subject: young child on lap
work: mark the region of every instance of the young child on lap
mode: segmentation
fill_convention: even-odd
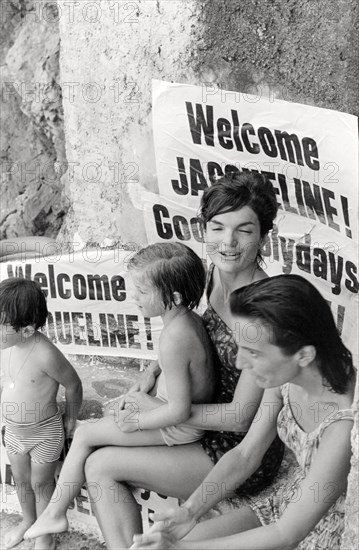
[[[136,254],[128,264],[135,290],[134,299],[144,317],[162,316],[163,328],[159,342],[158,362],[161,369],[157,389],[158,407],[143,411],[128,403],[125,409],[117,411],[115,416],[107,416],[100,420],[84,423],[77,429],[58,481],[57,499],[50,502],[44,513],[27,532],[25,538],[32,538],[47,533],[63,532],[68,528],[66,512],[70,504],[80,491],[84,481],[84,465],[88,457],[96,448],[110,445],[143,447],[147,446],[187,444],[199,440],[204,431],[185,425],[190,416],[192,403],[211,402],[215,382],[212,346],[201,319],[192,310],[199,303],[205,287],[205,272],[201,259],[188,247],[179,243],[162,243],[148,246]]]
[[[38,329],[44,325],[48,314],[45,297],[40,287],[36,282],[25,279],[11,278],[0,283],[0,346],[4,380],[2,396],[2,419],[5,426],[5,443],[23,516],[22,522],[5,534],[5,548],[11,548],[21,542],[24,534],[46,507],[55,487],[54,476],[57,463],[65,438],[72,436],[77,416],[82,400],[82,384],[75,370],[62,354]],[[64,385],[66,392],[66,410],[63,422],[56,400],[59,384]],[[48,550],[55,547],[51,534],[37,537],[35,544],[35,550]]]

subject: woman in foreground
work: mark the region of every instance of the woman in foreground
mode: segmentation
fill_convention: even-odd
[[[339,550],[344,526],[344,501],[350,462],[350,435],[353,417],[351,407],[354,390],[354,371],[351,354],[344,346],[337,331],[329,306],[312,284],[297,275],[281,275],[254,284],[232,293],[230,303],[232,312],[236,319],[239,350],[237,358],[237,367],[250,371],[259,386],[265,389],[257,421],[253,423],[244,441],[224,456],[197,489],[179,509],[153,516],[157,522],[147,534],[135,536],[133,548],[154,549],[198,549],[279,550],[283,549],[318,550]],[[277,432],[286,445],[294,452],[298,463],[295,473],[285,486],[268,498],[252,497],[247,499],[248,505],[236,511],[196,525],[199,518],[221,500],[221,490],[214,491],[213,487],[224,487],[228,492],[241,485],[255,470]],[[213,488],[206,492],[206,485]]]

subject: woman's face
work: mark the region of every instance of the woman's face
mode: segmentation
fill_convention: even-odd
[[[255,377],[257,385],[265,389],[279,386],[288,382],[294,382],[300,374],[302,370],[299,364],[299,351],[292,355],[287,355],[283,353],[282,349],[273,343],[274,339],[270,327],[254,319],[243,317],[235,317],[235,331],[238,348],[236,367],[239,369],[247,370]]]
[[[260,231],[260,224],[256,214],[249,206],[245,206],[234,211],[215,215],[207,224],[206,231],[206,235],[207,253],[214,264],[223,272],[239,272],[257,265],[257,255],[260,245],[261,238]]]

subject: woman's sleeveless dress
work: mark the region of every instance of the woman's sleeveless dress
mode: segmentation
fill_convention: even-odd
[[[217,388],[215,402],[220,403],[231,403],[241,372],[236,367],[236,358],[238,347],[233,334],[231,330],[211,306],[209,299],[212,283],[212,277],[214,265],[212,264],[209,269],[207,277],[207,308],[202,317],[204,323],[216,350],[218,358],[217,365]],[[238,490],[238,496],[252,495],[257,493],[272,483],[282,461],[284,445],[277,437],[265,455],[259,468]],[[239,444],[245,436],[247,432],[207,431],[200,442],[203,448],[215,464],[227,452]]]
[[[281,389],[284,404],[278,416],[277,425],[278,434],[287,447],[293,451],[298,464],[288,482],[268,498],[253,497],[249,498],[249,504],[256,514],[263,525],[275,522],[280,518],[289,502],[298,500],[299,490],[299,485],[306,476],[315,456],[325,429],[333,423],[342,420],[353,420],[353,411],[349,409],[340,410],[328,416],[314,431],[307,433],[302,430],[295,419],[289,400],[289,392],[290,384],[285,384]],[[321,519],[307,537],[297,546],[297,550],[340,550],[342,536],[344,529],[345,494],[342,494],[332,505],[325,516]],[[326,498],[330,499],[330,486],[326,492]]]

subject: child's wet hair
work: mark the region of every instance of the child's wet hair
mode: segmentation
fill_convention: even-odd
[[[9,324],[17,331],[24,327],[31,325],[37,330],[45,325],[48,314],[48,311],[45,296],[39,284],[34,281],[22,278],[14,278],[3,280],[0,284],[0,322],[3,324]]]
[[[195,252],[184,244],[177,242],[169,243],[158,243],[150,245],[140,250],[129,262],[128,268],[143,271],[145,276],[149,281],[159,292],[164,306],[170,309],[174,303],[174,293],[177,292],[181,294],[181,304],[191,310],[198,305],[205,289],[205,283],[206,277],[203,262]]]
[[[344,345],[337,330],[333,316],[328,304],[317,289],[309,281],[298,275],[279,275],[253,283],[231,293],[230,306],[232,314],[252,319],[267,326],[271,336],[271,344],[278,346],[285,355],[293,355],[304,346],[311,345],[315,347],[317,367],[325,383],[330,389],[339,394],[345,393],[355,373],[351,353]]]
[[[231,173],[219,179],[203,193],[201,201],[199,218],[205,229],[207,224],[214,216],[234,211],[247,206],[253,210],[259,219],[261,237],[264,237],[273,227],[273,222],[277,214],[278,206],[274,189],[272,183],[264,175],[250,172],[242,172],[240,173]]]

